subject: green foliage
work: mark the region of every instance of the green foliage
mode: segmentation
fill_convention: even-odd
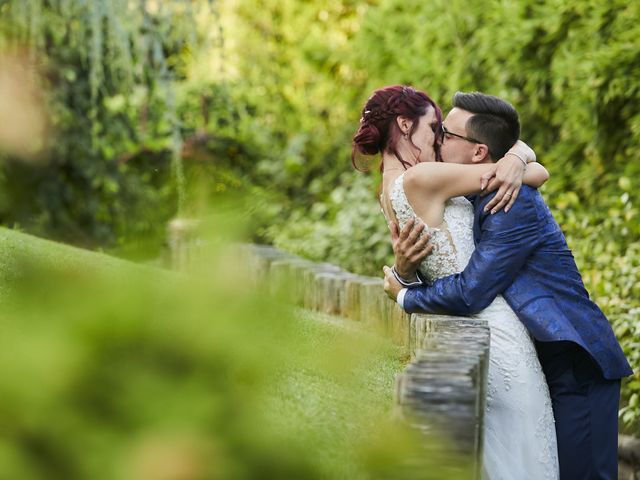
[[[361,73],[357,78],[344,59],[358,28],[366,3],[355,1],[322,1],[310,3],[291,0],[267,0],[258,10],[251,1],[221,2],[222,20],[227,33],[229,72],[226,83],[232,100],[240,113],[236,125],[243,139],[260,147],[263,154],[252,167],[254,174],[271,188],[287,192],[289,196],[305,204],[312,203],[331,190],[341,172],[347,171],[343,147],[349,143],[351,124],[359,114],[350,107],[359,100],[360,90],[353,90],[364,81]]]
[[[6,174],[3,188],[9,200],[1,206],[0,219],[5,224],[19,223],[29,230],[78,244],[109,245],[126,238],[159,235],[157,227],[184,205],[184,175],[181,156],[182,134],[177,113],[176,82],[184,76],[188,51],[206,42],[193,27],[196,17],[211,16],[208,4],[176,1],[171,2],[95,1],[68,0],[57,2],[37,0],[0,3],[0,48],[28,60],[33,74],[29,80],[36,83],[43,94],[54,136],[48,141],[47,158],[35,164],[17,159],[5,165]],[[146,169],[148,161],[158,176]]]
[[[364,176],[355,177],[344,173],[339,182],[340,186],[334,189],[326,202],[316,202],[307,209],[294,210],[285,223],[276,223],[270,226],[265,235],[281,248],[318,261],[330,259],[349,271],[373,275],[380,275],[383,263],[376,263],[370,259],[382,260],[387,264],[392,263],[393,259],[388,230],[379,205],[371,200],[374,191],[368,178]],[[353,252],[368,252],[364,257]]]

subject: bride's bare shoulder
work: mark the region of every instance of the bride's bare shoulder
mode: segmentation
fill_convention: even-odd
[[[445,199],[442,195],[438,186],[439,183],[438,176],[434,174],[440,169],[441,165],[434,162],[425,162],[414,166],[405,172],[404,176],[403,187],[407,201],[412,207],[417,216],[428,225],[438,225],[442,223]]]
[[[404,175],[404,186],[405,190],[417,190],[421,191],[428,190],[436,190],[439,184],[439,176],[438,174],[444,164],[433,162],[423,162],[425,163],[420,163],[407,170]]]

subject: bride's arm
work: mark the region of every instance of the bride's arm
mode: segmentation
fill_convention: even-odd
[[[485,194],[497,191],[493,197],[485,206],[486,211],[490,210],[494,213],[504,208],[505,213],[509,211],[513,206],[519,194],[521,186],[523,182],[523,176],[526,165],[536,161],[536,154],[527,144],[519,139],[509,150],[504,158],[500,159],[495,165],[495,170],[491,172],[483,177],[482,186]],[[533,178],[530,186],[537,188],[548,179],[548,171],[540,172],[542,176],[538,178]]]
[[[545,167],[540,164],[536,162],[528,164],[523,179],[523,183],[527,185],[532,187],[537,188],[541,187],[550,177],[549,173]]]
[[[415,192],[421,197],[445,200],[453,197],[477,193],[481,191],[480,185],[483,177],[495,169],[495,164],[491,163],[483,164],[460,164],[436,162],[425,162],[417,165],[407,171],[404,178],[404,187],[407,192]],[[549,177],[547,170],[542,166],[536,163],[530,163],[527,168],[524,175],[523,182],[528,185],[536,188],[542,185]]]

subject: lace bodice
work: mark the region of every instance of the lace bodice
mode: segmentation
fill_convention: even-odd
[[[430,243],[435,247],[433,253],[425,258],[420,267],[420,272],[430,281],[449,275],[460,272],[465,268],[474,250],[473,231],[473,208],[470,202],[463,197],[456,197],[446,201],[444,213],[444,220],[440,226],[432,227],[427,225],[422,235],[429,231],[431,235]],[[410,218],[422,221],[416,214],[406,198],[403,186],[404,173],[395,180],[390,196],[391,203],[401,229]]]

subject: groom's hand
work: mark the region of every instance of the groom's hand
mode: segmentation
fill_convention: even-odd
[[[383,266],[384,277],[384,289],[387,294],[393,301],[397,301],[398,294],[403,287],[396,279],[391,270],[388,266]]]
[[[433,246],[429,244],[430,233],[426,233],[420,238],[420,234],[424,231],[425,225],[421,223],[416,224],[414,219],[409,219],[402,231],[399,231],[398,225],[392,222],[390,226],[391,230],[392,245],[395,257],[395,269],[399,276],[408,281],[412,281],[417,279],[416,272],[422,260],[428,256],[433,250]]]

